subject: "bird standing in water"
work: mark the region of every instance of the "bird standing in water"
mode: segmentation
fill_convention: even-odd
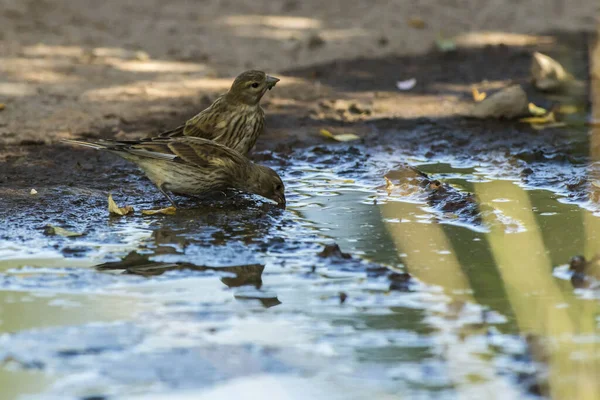
[[[279,79],[268,75],[261,71],[250,70],[244,72],[237,76],[228,92],[220,96],[207,108],[190,119],[184,124],[172,130],[161,133],[158,137],[180,137],[187,136],[208,139],[235,150],[243,155],[247,155],[254,146],[264,127],[265,114],[259,103],[264,94],[275,86]]]
[[[259,195],[276,202],[280,207],[285,207],[284,185],[278,174],[270,168],[253,163],[237,151],[207,139],[183,136],[185,137],[160,138],[124,141],[102,140],[95,141],[73,140],[64,140],[64,142],[112,152],[134,163],[143,170],[146,175],[172,204],[177,207],[168,192],[186,195],[198,195],[214,191],[220,191],[230,188]]]

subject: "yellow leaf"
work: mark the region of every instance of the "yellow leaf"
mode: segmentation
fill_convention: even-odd
[[[477,88],[473,87],[475,88],[472,88],[472,94],[474,101],[478,102],[483,101],[486,97],[486,93],[484,92],[479,92]]]
[[[155,210],[143,210],[141,211],[143,215],[155,215],[159,214],[166,215],[175,215],[176,213],[176,208],[172,206],[169,207]]]
[[[321,135],[328,138],[334,138],[334,135],[329,131],[325,129],[321,129],[320,132]]]
[[[108,199],[108,210],[110,214],[115,215],[123,216],[132,213],[134,210],[132,206],[119,207],[115,202],[113,199],[111,194],[109,194]]]
[[[522,118],[518,120],[521,122],[526,122],[534,124],[542,124],[555,123],[556,121],[555,116],[553,112],[551,112],[541,117],[532,117]]]
[[[578,112],[578,107],[573,105],[570,105],[565,104],[558,106],[557,111],[558,113],[563,114],[574,114]]]
[[[539,124],[533,123],[532,122],[531,127],[537,130],[541,130],[545,129],[562,127],[567,126],[567,124],[563,122],[557,122],[553,123]]]
[[[3,103],[0,103],[0,111],[4,110],[6,107],[7,106]]]
[[[384,177],[384,178],[386,182],[386,187],[385,187],[388,194],[389,195],[390,195],[392,191],[395,186],[391,180],[386,177]]]
[[[66,237],[74,237],[83,236],[83,233],[80,233],[67,230],[66,229],[50,225],[46,225],[44,233],[47,235],[52,235],[50,236],[56,235]]]
[[[345,179],[341,180],[330,180],[329,183],[334,184],[351,184],[355,183],[355,180],[351,179]]]
[[[529,103],[528,106],[529,111],[531,115],[536,116],[541,116],[547,114],[548,111],[545,109],[541,107],[536,106],[534,103]]]
[[[354,134],[350,133],[334,135],[329,131],[325,129],[321,129],[320,134],[325,137],[335,140],[339,142],[344,142],[356,140],[360,139],[360,137]]]

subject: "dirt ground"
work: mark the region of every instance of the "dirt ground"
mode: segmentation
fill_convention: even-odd
[[[208,105],[216,95],[226,89],[235,75],[246,68],[260,68],[283,79],[262,101],[268,115],[267,130],[257,145],[257,151],[293,145],[322,143],[318,130],[323,128],[365,136],[382,129],[410,130],[431,119],[458,121],[471,102],[471,85],[494,89],[512,81],[527,84],[532,50],[541,50],[558,58],[581,79],[586,79],[588,46],[595,24],[596,0],[533,1],[385,1],[363,2],[270,1],[236,2],[213,0],[195,2],[180,0],[168,2],[148,1],[0,0],[0,102],[6,106],[0,113],[0,192],[3,196],[23,194],[21,189],[51,187],[81,180],[80,168],[90,169],[85,182],[98,188],[106,188],[108,177],[117,178],[114,169],[125,164],[111,156],[54,144],[63,137],[108,137],[127,138],[151,135],[175,126]],[[457,51],[445,53],[435,49],[435,38],[456,36]],[[417,78],[417,86],[408,93],[395,89],[396,81]]]

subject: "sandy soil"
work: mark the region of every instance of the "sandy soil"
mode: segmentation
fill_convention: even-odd
[[[436,75],[437,86],[471,82],[469,78],[490,79],[490,75],[499,75],[499,65],[482,61],[482,72],[476,76],[444,81],[445,59],[436,59],[437,66],[398,56],[427,54],[438,35],[459,35],[459,43],[474,52],[484,44],[502,42],[512,47],[551,42],[550,30],[584,31],[594,29],[595,0],[530,1],[520,2],[505,0],[348,2],[341,0],[327,2],[286,0],[241,2],[210,0],[199,2],[177,0],[166,3],[158,1],[26,0],[0,0],[0,102],[6,105],[0,115],[0,144],[47,141],[74,135],[116,134],[122,131],[138,135],[151,134],[179,122],[207,104],[215,94],[227,88],[232,76],[247,68],[260,68],[285,78],[266,100],[266,107],[271,113],[290,108],[305,109],[318,99],[346,97],[373,98],[376,91],[388,92],[372,111],[386,109],[379,116],[417,114],[433,116],[455,112],[451,107],[438,108],[439,98],[418,93],[417,99],[396,107],[395,80],[411,78],[425,65]],[[357,75],[335,63],[316,74],[296,74],[293,80],[287,72],[317,64],[360,57],[373,61]],[[338,85],[329,86],[322,75],[329,76],[327,68],[334,68]],[[512,32],[508,35],[481,34],[482,30]],[[432,82],[425,75],[418,88],[431,87]]]

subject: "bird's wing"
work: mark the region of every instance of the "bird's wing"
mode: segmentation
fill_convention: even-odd
[[[159,133],[157,137],[162,138],[175,137],[179,137],[184,135],[184,133],[185,125],[181,125],[173,129]]]
[[[114,150],[123,151],[140,156],[170,161],[181,162],[203,168],[222,165],[226,163],[243,164],[248,162],[242,155],[235,151],[224,146],[207,139],[192,137],[156,139],[150,141],[146,140],[125,142],[115,142],[121,144],[118,146],[113,146]]]
[[[109,140],[87,141],[69,140],[65,140],[65,142],[112,151],[118,153],[124,152],[135,155],[139,157],[150,158],[167,161],[180,162],[204,168],[213,166],[221,166],[225,164],[233,164],[244,165],[249,161],[242,155],[234,150],[207,139],[192,137],[181,137],[179,138],[156,138],[150,139],[117,141]]]
[[[247,162],[245,158],[237,152],[224,146],[209,140],[192,137],[186,137],[179,139],[170,141],[168,145],[171,151],[187,163],[201,167],[216,166],[228,163],[243,164]]]
[[[160,133],[157,137],[176,137],[189,136],[210,139],[214,139],[215,135],[216,126],[219,122],[222,114],[226,107],[226,103],[223,96],[221,96],[210,106],[185,122],[186,123],[171,130]]]

